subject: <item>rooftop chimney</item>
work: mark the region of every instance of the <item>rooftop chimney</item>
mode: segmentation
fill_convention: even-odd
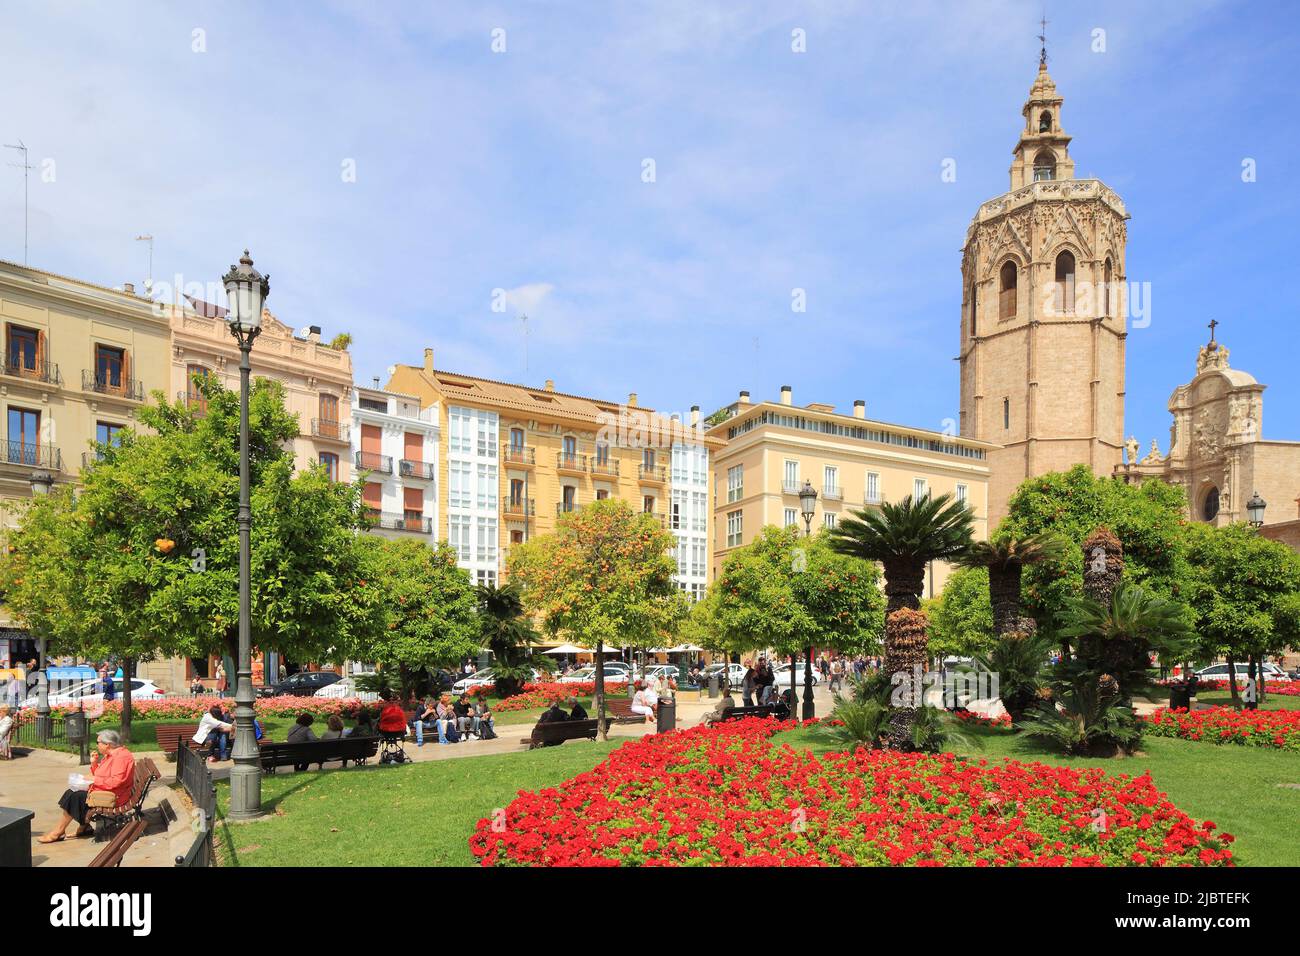
[[[124,284],[123,291],[127,294],[134,295],[135,291],[133,282],[125,282]]]
[[[627,400],[627,407],[632,408],[637,407],[637,393],[633,392],[630,392]]]
[[[694,404],[690,409],[690,423],[693,428],[699,426],[700,422],[700,406]]]
[[[313,325],[308,327],[308,341],[319,343],[321,340],[321,327],[319,326]]]
[[[380,387],[380,376],[373,376],[373,386],[377,391]]]
[[[434,370],[434,350],[431,348],[424,348],[424,371],[429,374],[432,374]]]
[[[865,400],[854,400],[853,413],[854,418],[865,419]]]
[[[738,404],[742,404],[746,405],[750,404],[750,392],[747,390],[741,390],[739,393]]]
[[[550,392],[555,392],[555,382],[551,379],[546,379],[544,385],[544,390]]]
[[[780,389],[780,403],[787,406],[792,405],[792,387],[788,385],[783,385]]]

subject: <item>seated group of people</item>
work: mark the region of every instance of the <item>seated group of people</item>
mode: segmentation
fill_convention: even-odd
[[[431,696],[418,703],[409,720],[409,726],[414,729],[418,747],[423,747],[425,731],[437,730],[439,744],[457,743],[473,735],[485,741],[496,737],[493,715],[487,702],[483,699],[471,700],[469,693],[464,693],[453,703],[449,694],[436,700]],[[404,713],[402,730],[407,726]]]
[[[197,730],[192,739],[194,743],[200,744],[207,755],[209,762],[225,761],[231,752],[235,728],[233,715],[228,705],[222,703],[213,705],[202,717]],[[255,716],[254,721],[255,740],[262,741],[264,734],[263,726]]]

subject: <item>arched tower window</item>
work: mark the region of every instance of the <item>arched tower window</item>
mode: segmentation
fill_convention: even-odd
[[[1039,132],[1051,132],[1052,128],[1052,117],[1050,111],[1045,110],[1041,114],[1039,120]]]
[[[1113,278],[1113,270],[1111,258],[1105,259],[1103,279],[1104,284],[1103,293],[1103,317],[1109,317],[1112,315],[1112,295],[1111,290]]]
[[[1055,290],[1054,299],[1055,309],[1058,314],[1069,313],[1073,312],[1075,308],[1075,283],[1076,261],[1072,253],[1067,250],[1060,253],[1056,259],[1055,270]]]
[[[1018,275],[1015,263],[1008,260],[1001,268],[999,282],[999,319],[1013,318],[1016,314],[1017,306],[1017,289]]]
[[[1034,181],[1052,180],[1056,178],[1056,156],[1050,149],[1043,149],[1034,157],[1033,176]]]

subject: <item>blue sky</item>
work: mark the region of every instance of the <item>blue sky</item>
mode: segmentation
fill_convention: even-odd
[[[629,391],[659,410],[716,409],[744,388],[763,399],[792,384],[796,403],[866,401],[870,417],[938,429],[957,416],[960,245],[977,204],[1008,189],[1007,170],[1037,63],[1039,2],[782,3],[664,0],[654,3],[61,3],[6,0],[0,37],[0,140],[31,148],[31,264],[107,284],[144,280],[148,254],[136,234],[155,235],[154,280],[214,281],[246,244],[272,279],[271,309],[288,324],[351,332],[359,382],[435,347],[439,367],[620,400]],[[1300,178],[1294,174],[1300,41],[1295,3],[1162,0],[1068,4],[1047,3],[1049,51],[1078,176],[1100,177],[1122,195],[1130,211],[1128,279],[1151,284],[1151,325],[1129,335],[1126,430],[1168,449],[1168,394],[1189,376],[1212,317],[1236,365],[1266,383],[1265,437],[1300,439],[1295,248]],[[22,182],[19,170],[0,165],[0,257],[22,261]],[[791,312],[791,289],[806,289],[807,312]],[[526,374],[519,312],[530,315]],[[793,29],[805,30],[807,53],[791,52]],[[508,290],[505,313],[492,311],[493,289]],[[1254,159],[1258,180],[1242,182],[1242,160]],[[939,176],[946,158],[957,161],[956,183]],[[1095,28],[1105,30],[1106,52],[1093,52]],[[643,182],[644,159],[655,160],[655,182]],[[495,29],[504,29],[505,52],[492,52]]]

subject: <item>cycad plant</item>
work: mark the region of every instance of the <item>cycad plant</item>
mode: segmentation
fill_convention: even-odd
[[[518,587],[510,582],[502,586],[487,584],[478,586],[476,590],[484,645],[493,653],[492,672],[497,696],[508,697],[519,693],[523,685],[531,680],[532,669],[549,670],[554,664],[546,655],[530,655],[530,648],[537,635],[532,623],[525,612]]]
[[[1018,723],[1048,685],[1047,674],[1048,656],[1054,642],[1043,636],[1012,631],[1001,635],[988,653],[974,657],[979,667],[998,676],[998,695],[1014,723]]]
[[[1073,549],[1066,540],[1051,532],[1022,538],[1004,537],[991,541],[974,542],[957,561],[965,567],[986,567],[989,577],[989,590],[993,614],[995,634],[999,635],[1032,630],[1032,619],[1021,617],[1021,583],[1022,571],[1025,566],[1048,560],[1059,561],[1067,558]]]
[[[1111,756],[1132,748],[1140,739],[1141,732],[1131,708],[1118,703],[1118,686],[1110,681],[1098,680],[1090,674],[1076,673],[1068,684],[1058,685],[1056,694],[1060,708],[1048,703],[1035,709],[1017,725],[1026,736],[1038,738],[1068,754],[1084,756]]]

